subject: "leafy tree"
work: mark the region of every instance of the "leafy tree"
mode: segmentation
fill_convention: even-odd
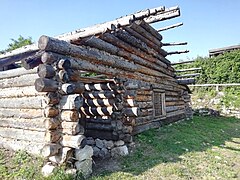
[[[33,42],[31,37],[25,38],[22,36],[20,34],[17,40],[13,39],[10,40],[13,41],[9,44],[7,49],[5,50],[0,51],[0,53],[3,53],[8,52],[21,47],[24,46],[32,44]]]

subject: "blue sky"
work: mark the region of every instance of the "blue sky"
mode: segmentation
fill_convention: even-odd
[[[181,10],[181,16],[177,18],[170,20],[153,24],[156,29],[162,27],[180,22],[184,22],[184,26],[163,32],[163,42],[172,42],[187,41],[189,45],[175,47],[167,48],[168,51],[181,50],[189,49],[190,53],[186,54],[169,56],[170,61],[188,60],[200,56],[207,56],[209,49],[233,45],[240,44],[240,0],[234,0],[166,0],[121,0],[115,1],[111,0],[89,0],[85,1],[75,0],[23,0],[0,0],[0,50],[7,48],[11,38],[17,39],[19,35],[26,37],[31,36],[35,42],[40,36],[44,34],[49,36],[53,36],[107,21],[144,9],[162,6],[169,7],[179,5]]]

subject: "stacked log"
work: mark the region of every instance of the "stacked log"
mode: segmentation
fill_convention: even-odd
[[[73,153],[75,149],[80,149],[83,147],[81,145],[85,138],[84,133],[84,127],[80,125],[79,120],[80,116],[79,111],[83,104],[82,98],[80,94],[84,91],[84,86],[82,82],[72,80],[64,81],[59,75],[61,70],[57,68],[57,63],[50,62],[51,55],[44,52],[41,59],[44,64],[38,65],[38,76],[40,77],[35,80],[35,89],[40,92],[45,92],[46,94],[45,100],[46,106],[44,112],[45,121],[44,121],[46,130],[45,135],[45,141],[46,143],[42,150],[42,155],[48,159],[49,163],[58,164],[62,164],[71,161],[73,164]],[[47,61],[43,61],[44,59]]]
[[[41,149],[44,144],[44,136],[45,130],[44,125],[44,121],[42,118],[43,110],[45,106],[44,99],[46,93],[40,93],[35,90],[34,85],[34,81],[37,77],[37,69],[33,69],[28,71],[22,68],[0,72],[0,89],[1,87],[0,96],[0,141],[2,146],[10,148],[15,150],[24,149],[31,153],[35,154],[39,154]]]

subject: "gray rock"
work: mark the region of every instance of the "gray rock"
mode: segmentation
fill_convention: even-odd
[[[44,177],[46,177],[50,176],[53,172],[55,168],[55,166],[50,163],[52,162],[49,162],[43,166],[41,171]]]
[[[113,145],[118,146],[123,146],[125,144],[123,140],[119,140],[113,143],[115,144]]]
[[[98,157],[100,150],[98,147],[94,146],[93,149],[93,156]]]
[[[92,159],[87,159],[83,161],[79,161],[75,162],[75,166],[78,171],[81,172],[84,177],[85,178],[89,177],[91,175],[92,171]]]
[[[95,141],[96,142],[96,146],[101,149],[102,148],[104,147],[103,141],[97,138]]]
[[[116,147],[111,150],[111,155],[112,157],[121,156],[125,156],[129,154],[128,151],[128,149],[126,145],[122,146]]]
[[[104,140],[103,141],[104,145],[107,149],[111,149],[115,146],[114,145],[113,141],[109,140],[110,141]]]
[[[95,141],[92,137],[88,137],[87,139],[86,137],[86,141],[87,145],[92,145],[90,146],[95,145]]]
[[[75,149],[75,157],[78,161],[82,161],[86,159],[91,159],[93,155],[93,148],[91,146],[87,145],[83,148],[81,149]]]
[[[107,157],[109,157],[110,154],[106,148],[102,148],[99,153],[99,157],[103,159]]]

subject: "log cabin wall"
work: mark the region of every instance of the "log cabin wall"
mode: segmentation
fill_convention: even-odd
[[[128,142],[132,142],[132,135],[136,134],[151,128],[159,127],[162,125],[186,118],[190,112],[190,99],[187,93],[187,88],[178,81],[171,63],[166,57],[170,54],[178,53],[180,52],[168,52],[164,50],[164,46],[175,45],[181,45],[187,43],[163,43],[161,34],[149,24],[152,23],[176,17],[180,15],[180,11],[178,7],[168,8],[160,7],[158,8],[150,9],[112,21],[81,30],[61,35],[55,38],[45,36],[41,36],[37,44],[29,46],[27,51],[20,49],[12,53],[8,56],[4,56],[0,64],[5,65],[16,61],[22,59],[22,65],[27,69],[31,69],[38,66],[37,72],[38,76],[36,78],[36,70],[29,70],[28,72],[34,71],[34,77],[29,80],[38,92],[45,94],[44,106],[40,108],[43,112],[42,118],[45,130],[44,137],[45,145],[42,152],[44,156],[56,162],[56,157],[64,154],[64,156],[72,152],[72,148],[78,148],[84,139],[84,135],[106,139],[121,140]],[[93,72],[98,75],[94,77],[85,77],[81,74],[85,72]],[[24,78],[13,81],[15,83],[25,83]]]
[[[38,77],[36,68],[28,71],[23,68],[16,69],[0,72],[0,138],[0,145],[4,147],[10,148],[16,150],[23,149],[34,154],[39,154],[42,148],[45,143],[45,132],[44,119],[43,117],[45,104],[44,102],[46,93],[36,92],[34,85],[35,79]]]

